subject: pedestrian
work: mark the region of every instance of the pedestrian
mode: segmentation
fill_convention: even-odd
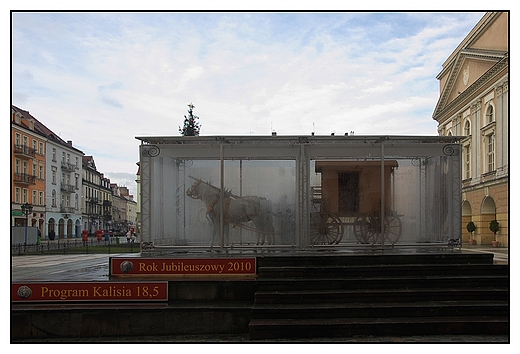
[[[87,242],[88,240],[88,232],[87,230],[83,230],[81,236],[84,246]]]
[[[133,233],[131,237],[131,242],[134,243],[135,243],[136,239],[136,237]]]
[[[103,236],[103,231],[101,230],[97,230],[95,234],[96,234],[96,237],[97,241],[101,241]]]
[[[130,243],[131,239],[131,232],[129,231],[126,233],[127,243]]]

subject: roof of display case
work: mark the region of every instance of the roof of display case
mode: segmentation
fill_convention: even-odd
[[[283,136],[274,134],[270,136],[167,136],[135,137],[144,144],[171,144],[194,145],[209,143],[220,142],[228,144],[241,144],[239,143],[260,144],[264,143],[271,144],[327,144],[336,143],[341,144],[356,143],[354,144],[367,143],[371,144],[383,142],[396,143],[457,143],[463,138],[456,136],[403,136],[381,135],[344,135],[316,136],[318,135],[296,136]]]

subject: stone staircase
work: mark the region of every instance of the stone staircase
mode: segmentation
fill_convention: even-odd
[[[424,254],[357,256],[308,256],[268,257],[258,259],[258,273],[257,286],[249,326],[249,334],[251,340],[290,338],[343,337],[361,335],[386,336],[460,334],[509,334],[509,265],[493,265],[493,254],[469,254],[448,253],[443,254]]]

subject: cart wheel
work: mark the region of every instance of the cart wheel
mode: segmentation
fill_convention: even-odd
[[[385,239],[391,242],[393,246],[399,239],[401,235],[402,227],[401,221],[399,217],[396,215],[385,216]]]
[[[380,213],[376,210],[373,212],[357,217],[353,225],[354,234],[358,242],[365,244],[372,243],[382,243],[381,230]],[[400,218],[391,211],[389,215],[385,215],[384,236],[384,240],[387,240],[394,245],[400,238],[402,230],[402,226]]]
[[[332,214],[323,212],[324,213],[314,213],[311,215],[310,226],[310,240],[312,245],[325,244],[338,244],[341,240],[343,236],[343,225],[340,219],[336,216]]]
[[[368,215],[358,216],[353,224],[353,228],[354,234],[358,242],[364,244],[369,244],[373,236],[373,221],[371,216],[367,214]]]

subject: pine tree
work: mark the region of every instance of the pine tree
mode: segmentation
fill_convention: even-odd
[[[195,108],[195,106],[192,103],[188,104],[189,109],[188,110],[189,115],[188,116],[184,115],[184,124],[183,128],[179,128],[179,133],[183,136],[198,136],[200,132],[200,126],[198,122],[196,121],[200,118],[199,117],[195,115],[193,115],[193,108]]]

